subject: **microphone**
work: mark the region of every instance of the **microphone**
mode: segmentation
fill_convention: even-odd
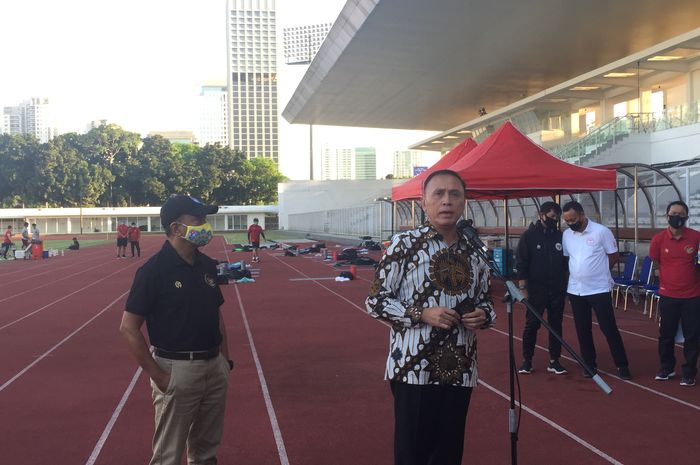
[[[472,226],[471,222],[464,219],[459,220],[456,226],[458,231],[467,238],[472,245],[476,248],[482,249],[483,250],[488,248],[485,245],[480,239],[474,227]]]

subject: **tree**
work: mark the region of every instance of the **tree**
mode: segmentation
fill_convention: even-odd
[[[277,185],[287,179],[279,171],[277,165],[270,159],[260,157],[244,161],[237,172],[215,192],[218,202],[239,205],[271,204],[276,203],[278,198]]]
[[[112,175],[113,179],[109,181],[109,189],[100,198],[100,204],[105,205],[128,205],[129,199],[127,172],[127,166],[131,158],[135,156],[142,141],[138,134],[125,131],[119,126],[112,124],[100,126],[89,131],[85,136],[85,157],[91,163],[102,167]]]

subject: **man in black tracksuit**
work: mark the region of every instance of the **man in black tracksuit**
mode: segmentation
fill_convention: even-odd
[[[563,256],[562,235],[559,227],[562,210],[559,205],[553,202],[544,202],[539,208],[539,220],[531,225],[521,236],[518,244],[516,265],[519,287],[524,295],[541,316],[546,308],[548,324],[561,336],[564,305],[567,286],[568,268],[567,257]],[[527,310],[525,327],[523,334],[523,363],[518,373],[528,374],[532,372],[532,363],[538,330],[542,323]],[[547,371],[560,375],[567,374],[566,369],[560,364],[561,344],[554,336],[549,335],[549,362]]]

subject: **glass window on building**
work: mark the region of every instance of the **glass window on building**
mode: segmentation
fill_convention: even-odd
[[[279,220],[278,215],[274,215],[266,214],[265,217],[265,229],[268,230],[278,230],[279,228]]]
[[[228,215],[228,229],[236,231],[243,231],[247,230],[248,225],[247,224],[247,215]]]

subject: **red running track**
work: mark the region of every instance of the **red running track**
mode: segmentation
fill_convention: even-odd
[[[280,251],[263,251],[261,264],[255,265],[256,283],[222,286],[226,301],[223,307],[235,368],[231,380],[224,437],[219,456],[222,464],[264,465],[269,464],[328,465],[355,464],[382,465],[392,463],[392,401],[387,383],[382,380],[389,328],[367,316],[363,305],[373,270],[359,269],[357,281],[337,283],[330,279],[340,271],[314,256],[284,257]],[[148,462],[154,420],[148,382],[128,353],[117,329],[134,272],[145,259],[116,260],[110,244],[42,261],[2,263],[0,273],[0,463],[39,464],[135,464]],[[652,381],[657,366],[656,325],[636,310],[617,314],[635,378],[630,382],[603,375],[614,391],[607,397],[568,360],[569,376],[546,374],[546,338],[541,330],[534,374],[520,377],[524,405],[517,453],[520,464],[695,464],[699,462],[700,388],[681,388],[676,380],[664,383]],[[510,464],[506,315],[500,303],[497,328],[479,333],[479,368],[481,384],[475,391],[468,418],[464,464]],[[249,254],[228,252],[221,238],[204,248],[213,258],[236,260],[249,259]],[[595,338],[602,372],[615,372],[607,346],[598,331]],[[158,249],[163,238],[143,237],[142,254],[147,257]],[[577,348],[572,321],[568,314],[564,326],[564,338]],[[524,318],[522,308],[517,304],[514,313],[516,337],[521,335]],[[520,339],[515,350],[520,363]]]

